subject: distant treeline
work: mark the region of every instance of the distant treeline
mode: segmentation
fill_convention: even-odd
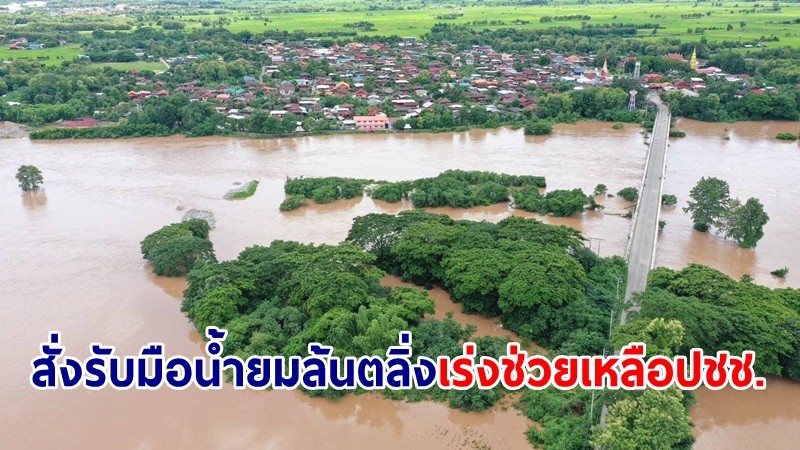
[[[444,14],[433,16],[438,20],[454,20],[463,16],[463,13],[449,13],[448,14]]]
[[[346,23],[341,26],[348,28],[353,28],[360,29],[363,31],[374,31],[375,29],[373,22],[363,21],[358,21],[360,22]]]
[[[706,89],[697,97],[684,96],[680,91],[664,93],[663,97],[669,105],[673,115],[711,122],[724,121],[751,120],[798,120],[800,116],[800,109],[798,103],[800,92],[796,89],[778,93],[751,94],[743,96],[738,95],[739,88],[736,84],[723,81],[708,80]]]
[[[539,19],[541,23],[546,23],[554,21],[568,21],[577,20],[586,21],[591,20],[591,16],[585,15],[566,15],[562,16],[543,16]]]

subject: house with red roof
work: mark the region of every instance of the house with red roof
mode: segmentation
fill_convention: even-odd
[[[687,61],[682,55],[675,53],[669,53],[665,55],[664,54],[664,58],[681,62],[686,63]]]

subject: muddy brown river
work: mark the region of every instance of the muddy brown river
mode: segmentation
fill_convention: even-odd
[[[200,337],[179,310],[185,280],[153,277],[140,255],[137,243],[148,233],[183,216],[177,207],[207,209],[216,213],[217,227],[211,234],[219,259],[234,258],[244,247],[283,239],[332,244],[343,240],[354,217],[372,212],[397,212],[411,207],[359,198],[285,213],[278,212],[285,176],[340,176],[395,180],[432,176],[451,168],[547,176],[549,188],[582,188],[587,192],[604,182],[612,192],[640,183],[646,148],[637,127],[614,131],[605,123],[583,123],[560,127],[549,137],[524,137],[521,130],[497,130],[460,133],[367,136],[355,135],[268,140],[173,138],[78,142],[32,142],[26,139],[0,140],[0,337],[5,345],[0,375],[0,448],[136,448],[210,448],[235,449],[376,448],[530,448],[523,433],[532,424],[507,403],[487,413],[462,413],[434,403],[403,403],[386,400],[377,395],[349,396],[337,403],[292,392],[177,391],[35,391],[29,384],[30,362],[50,330],[60,330],[69,355],[84,358],[92,341],[115,345],[119,354],[133,354],[150,341],[165,342],[167,354],[201,355]],[[736,277],[749,272],[763,285],[800,287],[799,244],[795,230],[800,212],[793,203],[800,195],[794,176],[800,169],[800,147],[773,139],[778,131],[797,132],[797,123],[716,125],[687,122],[679,124],[689,135],[670,144],[665,192],[676,194],[683,205],[692,186],[703,175],[727,178],[736,197],[759,196],[772,220],[756,250],[743,250],[717,236],[692,232],[689,218],[676,208],[663,214],[668,224],[660,239],[657,264],[679,268],[690,262],[707,263]],[[792,448],[800,434],[800,385],[771,379],[765,392],[698,392],[698,404],[692,412],[700,449]],[[605,199],[606,210],[566,219],[544,220],[574,227],[590,239],[590,247],[604,256],[623,253],[630,225],[624,200]],[[21,195],[13,176],[18,165],[34,164],[43,171],[46,182],[41,195]],[[510,214],[532,215],[500,205],[466,210],[435,209],[457,218],[497,221]],[[221,199],[234,181],[261,180],[256,196],[239,202]],[[459,315],[459,320],[475,324],[479,334],[506,335],[493,319]],[[438,316],[459,310],[442,290],[433,290]],[[775,279],[767,272],[786,265],[792,269],[784,282]]]

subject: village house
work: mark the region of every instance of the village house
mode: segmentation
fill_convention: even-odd
[[[406,112],[414,110],[418,108],[419,106],[416,100],[409,98],[398,98],[391,101],[395,109],[399,112]]]
[[[292,96],[295,92],[295,85],[289,81],[285,81],[280,84],[280,85],[278,89],[279,94],[285,97]]]
[[[382,115],[358,116],[353,117],[356,127],[359,131],[370,131],[385,130],[390,128],[389,120],[387,116],[380,114]]]

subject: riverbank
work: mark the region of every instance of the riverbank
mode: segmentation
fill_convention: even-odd
[[[31,129],[28,126],[6,121],[0,121],[0,139],[13,138],[20,138],[27,137]]]
[[[192,138],[199,138],[216,136],[236,138],[263,139],[278,139],[338,135],[382,135],[432,133],[449,133],[466,132],[472,130],[493,130],[507,128],[516,130],[524,127],[524,122],[505,122],[496,127],[481,127],[459,126],[445,128],[385,130],[362,131],[355,129],[346,129],[265,134],[261,133],[243,132],[229,129],[223,130],[218,134],[197,136],[176,132],[162,127],[147,125],[132,125],[116,123],[103,126],[84,128],[63,128],[50,126],[29,130],[29,135],[32,140],[59,140],[82,139],[90,140],[101,139],[123,139],[147,137],[163,137],[180,136]],[[612,127],[621,122],[605,122],[592,119],[584,119],[576,122],[566,122],[562,124],[573,124],[587,122],[596,122],[605,123]],[[633,123],[627,123],[632,126],[638,125]]]
[[[456,127],[436,129],[380,130],[371,131],[349,130],[351,129],[267,134],[232,131],[228,131],[219,134],[203,136],[194,136],[160,128],[147,129],[147,127],[137,127],[126,132],[125,127],[135,127],[126,125],[115,124],[102,127],[84,128],[61,128],[55,127],[41,128],[33,130],[29,129],[26,134],[33,140],[60,140],[83,139],[87,140],[104,139],[125,139],[147,137],[163,137],[180,136],[192,138],[200,138],[214,136],[237,138],[262,139],[276,139],[339,135],[376,135],[434,133],[465,132],[474,129],[493,129],[506,128],[517,129],[521,128],[522,124],[503,124],[496,128]]]
[[[460,133],[475,130],[520,129],[524,127],[524,122],[511,122],[502,124],[497,127],[474,127],[462,126],[446,128],[362,131],[353,129],[264,134],[229,130],[219,134],[200,136],[194,136],[169,130],[162,127],[138,126],[130,126],[122,124],[111,124],[103,126],[87,128],[63,128],[51,126],[33,129],[29,127],[8,122],[1,123],[11,124],[10,128],[15,131],[6,136],[0,127],[0,137],[27,137],[33,140],[87,140],[110,139],[128,139],[146,137],[165,137],[180,136],[190,138],[206,138],[216,136],[234,138],[243,138],[259,140],[330,136],[341,135],[388,135],[401,134],[410,135],[419,134]],[[611,121],[601,121],[593,119],[582,119],[575,122],[553,122],[557,133],[559,125],[574,125],[582,123],[602,123],[615,130],[631,127],[641,128],[642,124],[638,123]],[[676,117],[680,121],[697,122],[709,124],[723,124],[727,126],[742,124],[797,123],[795,122],[765,121],[759,122],[744,121],[738,122],[702,122]],[[685,130],[676,130],[670,138],[685,138]],[[785,128],[789,130],[777,134],[792,134],[798,131],[796,126]],[[645,125],[644,130],[649,132],[649,128]],[[552,135],[548,133],[543,136]]]

